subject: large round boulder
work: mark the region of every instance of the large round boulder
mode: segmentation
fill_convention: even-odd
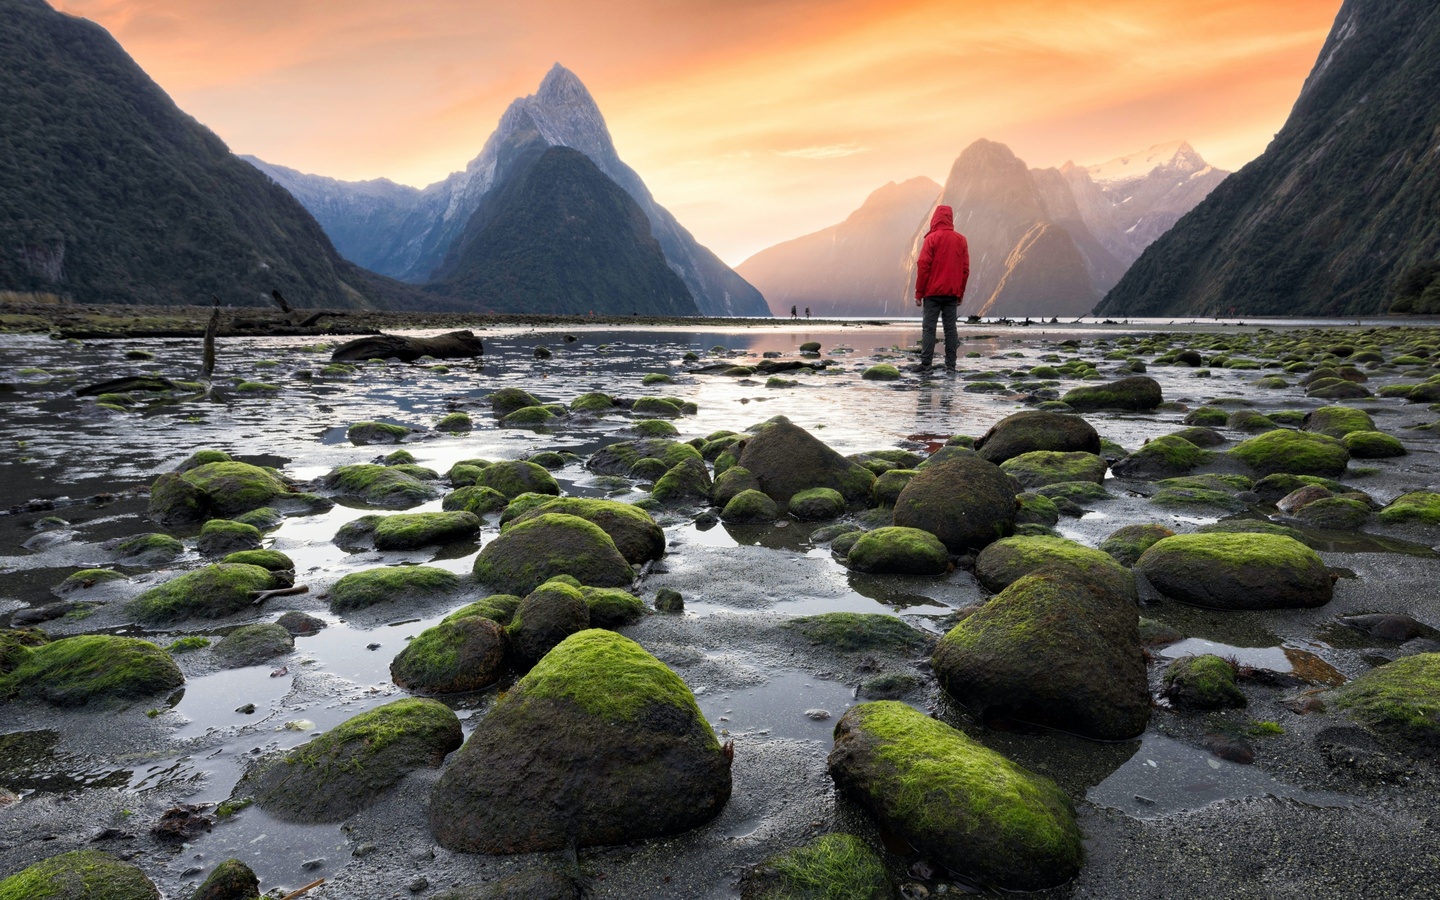
[[[949,694],[982,717],[1007,718],[1064,730],[1101,740],[1121,740],[1141,734],[1149,718],[1150,697],[1135,605],[1129,597],[1068,567],[1042,569],[1019,579],[954,627],[938,644],[933,660],[936,676]]]
[[[1036,535],[1018,535],[999,540],[984,548],[976,557],[975,576],[988,591],[999,592],[1022,577],[1043,568],[1060,566],[1070,568],[1082,576],[1102,583],[1111,591],[1138,603],[1138,597],[1133,574],[1106,552],[1058,536]]]
[[[1077,875],[1083,861],[1082,839],[1069,797],[1047,778],[1032,773],[938,720],[897,701],[876,701],[853,706],[837,723],[828,769],[838,788],[870,812],[883,829],[898,835],[929,859],[986,885],[1003,890],[1033,891],[1062,884]]]
[[[161,900],[161,894],[140,868],[97,850],[77,850],[44,859],[0,881],[0,897],[4,900],[120,900]]]
[[[34,698],[54,706],[67,707],[84,705],[92,702],[119,703],[141,699],[180,686],[185,680],[170,655],[153,643],[136,638],[97,634],[74,636],[32,646],[15,641],[4,653],[4,674],[0,676],[0,701],[17,697]],[[6,632],[24,637],[26,632]]]
[[[1000,465],[1001,470],[1014,478],[1025,488],[1032,489],[1049,485],[1084,481],[1099,484],[1103,482],[1108,467],[1106,461],[1098,455],[1086,452],[1034,451],[1012,457]]]
[[[1095,429],[1080,416],[1046,411],[1025,411],[1008,416],[993,426],[974,443],[974,448],[982,458],[998,465],[1016,456],[1035,451],[1080,452],[1099,455],[1101,451],[1100,439]]]
[[[556,575],[570,575],[583,584],[600,587],[626,587],[634,581],[634,571],[608,534],[597,525],[576,516],[557,513],[545,513],[523,522],[517,522],[483,547],[473,567],[476,578],[502,592],[523,596]]]
[[[952,554],[982,547],[1013,532],[1017,508],[1015,488],[1009,477],[994,464],[974,455],[963,455],[920,469],[901,491],[895,502],[893,522],[896,526],[916,528],[935,534]]]
[[[1388,739],[1399,741],[1430,754],[1440,753],[1440,653],[1423,653],[1393,661],[1370,671],[1335,691],[1336,704],[1352,718]]]
[[[1117,477],[1154,480],[1182,476],[1211,458],[1211,452],[1197,446],[1190,441],[1177,435],[1166,435],[1148,441],[1135,451],[1116,461],[1111,469]]]
[[[504,631],[496,622],[477,614],[445,621],[419,634],[393,659],[390,668],[391,678],[399,686],[414,693],[443,694],[480,690],[496,682],[503,672],[507,646]]]
[[[412,507],[435,498],[437,492],[432,486],[397,467],[372,464],[353,464],[339,467],[322,478],[320,483],[325,488],[342,496],[373,507],[400,508]]]
[[[1069,391],[1060,399],[1075,410],[1118,409],[1139,411],[1155,409],[1164,401],[1159,383],[1147,376],[1133,376],[1102,384],[1081,386]]]
[[[432,834],[447,849],[465,852],[523,853],[622,843],[676,834],[710,821],[723,807],[731,791],[730,763],[684,682],[636,643],[613,632],[593,629],[574,634],[553,649],[499,701],[442,775],[433,792],[429,811]]]
[[[375,549],[383,551],[415,549],[473,539],[479,532],[482,522],[476,514],[466,511],[442,511],[436,512],[394,514],[379,517],[374,525],[373,538]]]
[[[459,577],[448,570],[427,566],[387,566],[350,573],[342,577],[330,591],[330,608],[336,612],[356,611],[379,604],[400,601],[424,601],[455,592],[460,586]]]
[[[559,495],[560,489],[553,476],[542,466],[533,462],[522,460],[506,460],[493,463],[478,470],[473,485],[490,488],[511,499],[525,493]]]
[[[1159,541],[1143,553],[1133,568],[1162,593],[1181,602],[1208,608],[1246,610],[1319,607],[1330,601],[1334,579],[1317,553],[1296,539],[1278,534],[1197,533],[1176,535]]]
[[[594,524],[609,535],[622,555],[633,565],[660,558],[664,553],[666,542],[664,532],[647,511],[631,504],[610,500],[566,497],[547,501],[515,517],[503,526],[502,531],[516,523],[526,521],[547,513],[559,513],[578,517]]]
[[[295,491],[272,470],[232,460],[224,459],[199,465],[180,472],[167,473],[159,477],[152,486],[149,503],[149,516],[163,525],[177,526],[195,524],[214,517],[228,518],[269,505],[278,498]]]
[[[643,438],[638,440],[612,443],[593,454],[586,462],[586,467],[597,474],[614,475],[626,475],[635,464],[645,459],[656,459],[664,467],[662,471],[672,468],[687,458],[701,459],[700,451],[688,444],[661,438]]]
[[[252,593],[281,587],[281,575],[256,565],[219,563],[178,576],[149,589],[130,602],[126,611],[139,622],[149,625],[171,624],[189,618],[222,618],[253,608]]]
[[[943,575],[949,567],[948,553],[944,544],[931,533],[915,528],[893,526],[879,528],[862,534],[847,553],[847,563],[855,570],[868,573],[931,576]]]
[[[520,666],[527,667],[532,666],[551,650],[571,635],[590,628],[589,607],[580,589],[558,578],[546,582],[526,596],[514,614],[506,630],[513,655]]]
[[[1317,476],[1329,478],[1340,477],[1346,470],[1350,456],[1344,444],[1337,439],[1316,433],[1281,430],[1275,430],[1247,439],[1229,453],[1244,462],[1262,477],[1278,473]]]
[[[777,422],[766,427],[746,441],[737,463],[751,472],[759,481],[761,491],[780,503],[787,503],[793,495],[810,488],[825,487],[837,491],[848,503],[867,500],[876,477],[869,470],[840,454],[802,428],[788,422]]]
[[[279,623],[258,623],[240,627],[217,642],[213,649],[216,655],[230,667],[240,667],[256,665],[281,655],[290,653],[294,648],[294,639],[290,632]]]
[[[446,755],[461,745],[463,736],[459,720],[449,708],[434,700],[411,698],[398,700],[353,717],[303,745],[261,761],[248,770],[236,786],[233,797],[251,797],[259,807],[279,820],[309,824],[339,821],[374,804],[382,793],[415,768],[438,768]]]

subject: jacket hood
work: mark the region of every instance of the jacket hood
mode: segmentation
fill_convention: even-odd
[[[930,225],[929,231],[933,232],[937,229],[953,230],[953,212],[952,207],[946,205],[942,205],[935,208]]]

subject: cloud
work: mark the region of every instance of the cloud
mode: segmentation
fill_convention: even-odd
[[[845,143],[805,147],[789,150],[776,151],[776,155],[783,157],[821,160],[842,158],[868,152],[870,148],[851,143]]]

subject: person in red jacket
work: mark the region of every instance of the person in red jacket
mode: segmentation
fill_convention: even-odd
[[[959,341],[956,323],[959,305],[963,300],[970,272],[968,243],[965,237],[954,230],[952,207],[941,205],[936,208],[919,256],[914,302],[923,309],[920,369],[927,369],[932,365],[936,338],[937,319],[943,319],[945,338],[945,367],[951,371],[955,370]]]

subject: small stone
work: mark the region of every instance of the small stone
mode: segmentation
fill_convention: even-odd
[[[256,710],[255,704],[251,703],[247,703],[234,710],[238,713],[249,715],[254,713]]]
[[[408,886],[409,891],[413,893],[418,893],[429,887],[429,880],[423,875],[412,880]]]
[[[812,708],[805,711],[804,715],[811,720],[820,721],[828,720],[832,714],[827,710],[819,708]]]
[[[325,864],[325,858],[315,858],[302,862],[301,867],[307,871],[312,871],[319,868]]]
[[[657,591],[654,603],[656,610],[664,612],[684,612],[684,598],[679,592],[669,588],[662,588]]]
[[[352,856],[356,858],[364,858],[374,853],[378,850],[378,846],[372,842],[367,842],[359,845],[352,850]]]
[[[371,651],[378,650],[381,646],[381,644],[377,642],[373,642],[366,645],[366,648]]]

